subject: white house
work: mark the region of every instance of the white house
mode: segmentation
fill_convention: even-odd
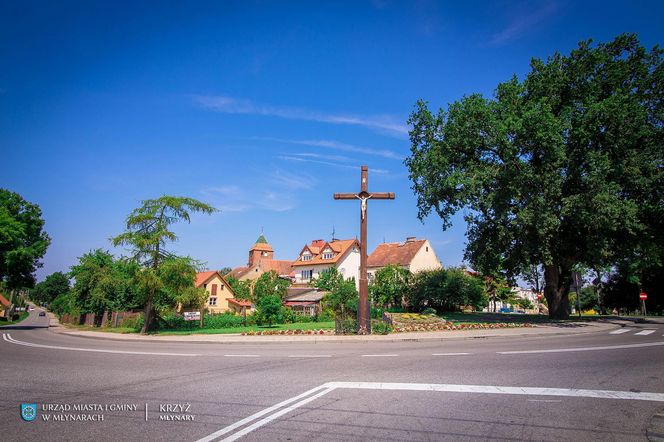
[[[336,267],[340,274],[346,279],[355,277],[356,285],[359,285],[360,245],[357,239],[351,239],[349,240],[335,240],[328,242],[321,240],[315,240],[303,247],[298,257],[292,264],[296,284],[308,284],[314,279],[318,278],[322,272],[332,267]]]

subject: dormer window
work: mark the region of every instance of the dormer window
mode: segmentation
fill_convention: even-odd
[[[303,262],[304,261],[310,261],[312,259],[312,255],[308,253],[304,254],[303,254],[301,258]]]
[[[328,259],[332,259],[334,257],[334,253],[330,251],[327,251],[323,253],[323,259],[328,260]]]

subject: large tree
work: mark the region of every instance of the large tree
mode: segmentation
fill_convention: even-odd
[[[67,295],[70,289],[70,284],[68,276],[61,272],[56,272],[44,278],[45,280],[35,285],[35,287],[28,293],[31,300],[37,303],[50,303],[61,294]]]
[[[568,294],[573,268],[578,265],[594,268],[623,259],[640,259],[661,257],[664,213],[663,135],[664,73],[661,49],[645,50],[634,35],[622,35],[609,43],[593,45],[591,41],[584,41],[567,56],[556,53],[546,60],[532,59],[530,71],[522,82],[515,78],[497,86],[493,100],[476,94],[465,97],[434,115],[421,100],[410,118],[412,153],[406,161],[417,197],[420,219],[435,209],[447,229],[455,212],[465,207],[469,233],[466,256],[480,271],[504,268],[514,276],[534,265],[543,265],[545,284],[544,292],[552,318],[568,318]]]
[[[43,230],[44,223],[41,210],[39,206],[24,200],[20,195],[5,189],[0,189],[0,284],[4,284],[6,288],[12,292],[16,289],[33,287],[35,282],[34,271],[42,265],[40,261],[44,255],[50,243],[50,238]]]
[[[213,207],[192,198],[169,196],[165,195],[156,199],[145,200],[140,207],[134,210],[127,219],[125,232],[111,239],[112,243],[116,246],[121,245],[129,246],[132,250],[133,255],[144,267],[140,275],[140,285],[145,295],[145,305],[144,322],[141,332],[145,334],[151,329],[154,316],[154,305],[155,297],[164,287],[160,272],[160,268],[165,261],[175,256],[167,250],[167,245],[177,240],[175,233],[171,229],[172,224],[182,221],[190,222],[190,213],[197,213],[211,214],[217,210]]]

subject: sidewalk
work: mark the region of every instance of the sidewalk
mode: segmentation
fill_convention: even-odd
[[[594,322],[573,322],[561,324],[542,324],[531,327],[515,328],[421,332],[395,333],[387,335],[373,335],[367,336],[347,335],[288,335],[244,336],[237,334],[203,334],[181,335],[147,335],[75,330],[64,327],[49,313],[51,317],[51,331],[62,334],[88,338],[123,341],[144,342],[180,342],[203,343],[235,344],[286,343],[292,342],[305,343],[330,343],[351,342],[356,343],[369,342],[440,341],[451,339],[502,337],[548,336],[569,335],[604,332],[629,323],[628,321]]]

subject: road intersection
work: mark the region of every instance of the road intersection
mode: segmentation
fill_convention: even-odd
[[[483,337],[462,336],[441,340],[316,342],[148,342],[141,340],[93,339],[36,327],[48,325],[33,313],[23,326],[1,331],[0,432],[11,440],[92,440],[295,440],[473,440],[482,439],[543,440],[644,440],[653,415],[664,407],[664,324],[608,325],[579,333],[539,333]],[[52,404],[135,404],[133,412],[106,411],[103,422],[22,422],[18,409],[21,403]],[[161,412],[165,404],[188,404],[192,420],[184,420],[183,414]]]

